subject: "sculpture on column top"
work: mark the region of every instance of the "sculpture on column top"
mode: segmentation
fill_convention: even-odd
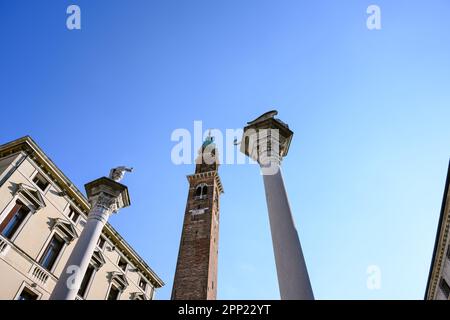
[[[125,172],[132,172],[133,170],[133,168],[131,168],[123,166],[119,166],[110,170],[109,178],[117,182],[119,182],[124,178]]]

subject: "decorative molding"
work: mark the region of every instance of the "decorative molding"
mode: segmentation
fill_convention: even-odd
[[[256,119],[247,123],[247,125],[244,129],[243,137],[242,138],[240,151],[254,160],[258,161],[259,150],[262,149],[266,152],[274,153],[272,150],[279,154],[281,158],[287,155],[288,153],[293,134],[288,125],[274,116],[278,114],[276,110],[267,112]]]
[[[52,219],[53,221],[53,229],[57,229],[58,230],[65,236],[64,239],[67,243],[69,243],[79,236],[77,231],[73,225],[73,224],[62,219],[58,218],[54,219]]]
[[[263,114],[254,120],[246,123],[249,125],[252,125],[257,123],[262,122],[265,120],[274,118],[278,113],[278,111],[276,110],[272,110]]]
[[[2,256],[6,255],[7,252],[9,248],[8,242],[4,239],[1,236],[0,239],[0,255]]]
[[[427,285],[427,290],[425,294],[425,299],[431,300],[436,299],[439,282],[443,270],[443,266],[446,258],[446,249],[448,245],[448,239],[450,227],[449,207],[450,195],[449,191],[450,175],[450,164],[449,168],[446,184],[442,206],[440,220],[436,236],[435,247],[433,254],[429,277]]]
[[[30,202],[31,202],[34,207],[35,211],[36,211],[46,206],[46,204],[39,190],[34,187],[21,183],[20,183],[16,185],[16,189],[14,193],[14,196],[18,194],[22,196]]]
[[[217,171],[207,171],[209,172],[194,173],[196,174],[187,175],[187,178],[190,184],[194,183],[196,180],[201,179],[212,177],[214,177],[216,183],[218,187],[220,193],[224,193],[224,191],[219,174],[218,175]]]
[[[78,208],[86,219],[91,207],[89,202],[84,195],[55,164],[44,152],[34,140],[29,135],[4,144],[0,145],[0,158],[6,157],[15,154],[23,153],[22,160],[16,163],[18,168],[25,159],[30,159],[47,174],[50,178],[66,196],[66,199],[71,201],[72,205]],[[126,241],[108,222],[104,228],[102,233],[110,238],[114,245],[123,249],[130,253],[133,258],[131,262],[136,265],[145,276],[145,278],[153,284],[157,288],[164,286],[164,283],[152,269]]]
[[[106,210],[108,214],[115,213],[117,213],[119,209],[117,198],[115,197],[110,196],[104,193],[99,193],[101,194],[95,197],[91,200],[92,204],[92,212],[96,211],[96,209],[102,209]]]
[[[435,260],[434,270],[432,272],[432,281],[430,291],[428,295],[430,299],[435,299],[437,294],[437,290],[439,282],[441,276],[444,263],[446,254],[445,250],[447,246],[447,242],[450,224],[449,226],[448,210],[446,212],[445,224],[443,226],[444,229],[439,231],[442,238],[439,240],[438,249],[434,258]]]
[[[133,292],[132,295],[132,300],[150,300],[145,296],[146,295],[140,292]]]
[[[105,258],[102,252],[98,249],[96,249],[93,254],[91,259],[91,263],[97,271],[98,270],[106,263],[106,262]]]
[[[50,274],[44,269],[37,264],[33,264],[32,268],[31,268],[29,273],[30,277],[44,287],[46,286],[47,282],[50,277]]]
[[[111,273],[110,282],[113,282],[118,285],[120,290],[122,291],[126,290],[125,289],[129,284],[124,274],[120,272],[113,272]]]

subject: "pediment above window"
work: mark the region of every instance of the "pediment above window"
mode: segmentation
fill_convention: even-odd
[[[35,210],[36,211],[46,206],[44,199],[39,191],[34,187],[26,185],[26,184],[21,183],[16,185],[16,189],[15,194],[19,194],[23,197],[33,205]]]
[[[78,238],[78,234],[75,228],[71,223],[61,219],[57,218],[58,219],[53,219],[53,229],[55,229],[64,236],[64,240],[67,242],[71,242],[72,241],[76,238]]]
[[[116,284],[122,292],[129,284],[124,274],[120,272],[112,272],[111,275],[110,281]]]
[[[91,259],[91,263],[97,270],[101,268],[105,263],[105,259],[104,256],[101,251],[97,249],[94,252]]]
[[[139,292],[136,292],[132,293],[132,299],[135,300],[148,300],[146,296],[143,293]]]

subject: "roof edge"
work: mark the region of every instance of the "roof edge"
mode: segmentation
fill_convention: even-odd
[[[33,139],[29,134],[15,140],[0,145],[0,154],[4,151],[11,150],[11,154],[13,154],[17,148],[17,151],[24,151],[28,154],[40,158],[44,163],[54,174],[52,177],[54,182],[58,183],[59,187],[66,191],[71,200],[75,197],[86,219],[90,209],[90,205],[86,197],[81,192],[61,170],[56,165],[45,153]],[[131,254],[141,269],[148,271],[147,275],[154,279],[159,288],[165,285],[164,283],[149,266],[143,259],[128,243],[112,226],[108,221],[103,231],[108,230],[116,239],[118,243],[122,243],[125,250]],[[60,184],[65,184],[67,188],[63,188]]]
[[[450,180],[450,158],[449,161],[445,186],[441,207],[440,215],[436,233],[435,242],[429,272],[425,293],[424,300],[427,300],[431,284],[432,276],[435,265],[436,255],[439,244],[440,236],[440,232],[442,228],[443,223],[445,214],[445,209],[449,190]]]

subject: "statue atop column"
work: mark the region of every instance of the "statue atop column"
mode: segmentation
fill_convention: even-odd
[[[119,182],[124,178],[125,172],[132,172],[133,170],[133,168],[123,166],[119,166],[110,170],[109,178],[117,182]]]
[[[131,172],[132,168],[121,166],[110,170],[110,177],[102,177],[86,184],[85,186],[87,198],[91,206],[86,223],[71,253],[50,297],[50,300],[75,300],[77,296],[78,290],[85,275],[103,229],[112,213],[116,213],[122,208],[127,207],[131,204],[127,186],[118,182],[123,179],[125,172]]]
[[[273,246],[281,299],[292,300],[313,300],[314,297],[296,226],[292,214],[281,170],[281,160],[287,155],[293,134],[288,125],[275,117],[279,112],[272,110],[247,123],[244,132],[240,151],[259,163],[263,177]]]

